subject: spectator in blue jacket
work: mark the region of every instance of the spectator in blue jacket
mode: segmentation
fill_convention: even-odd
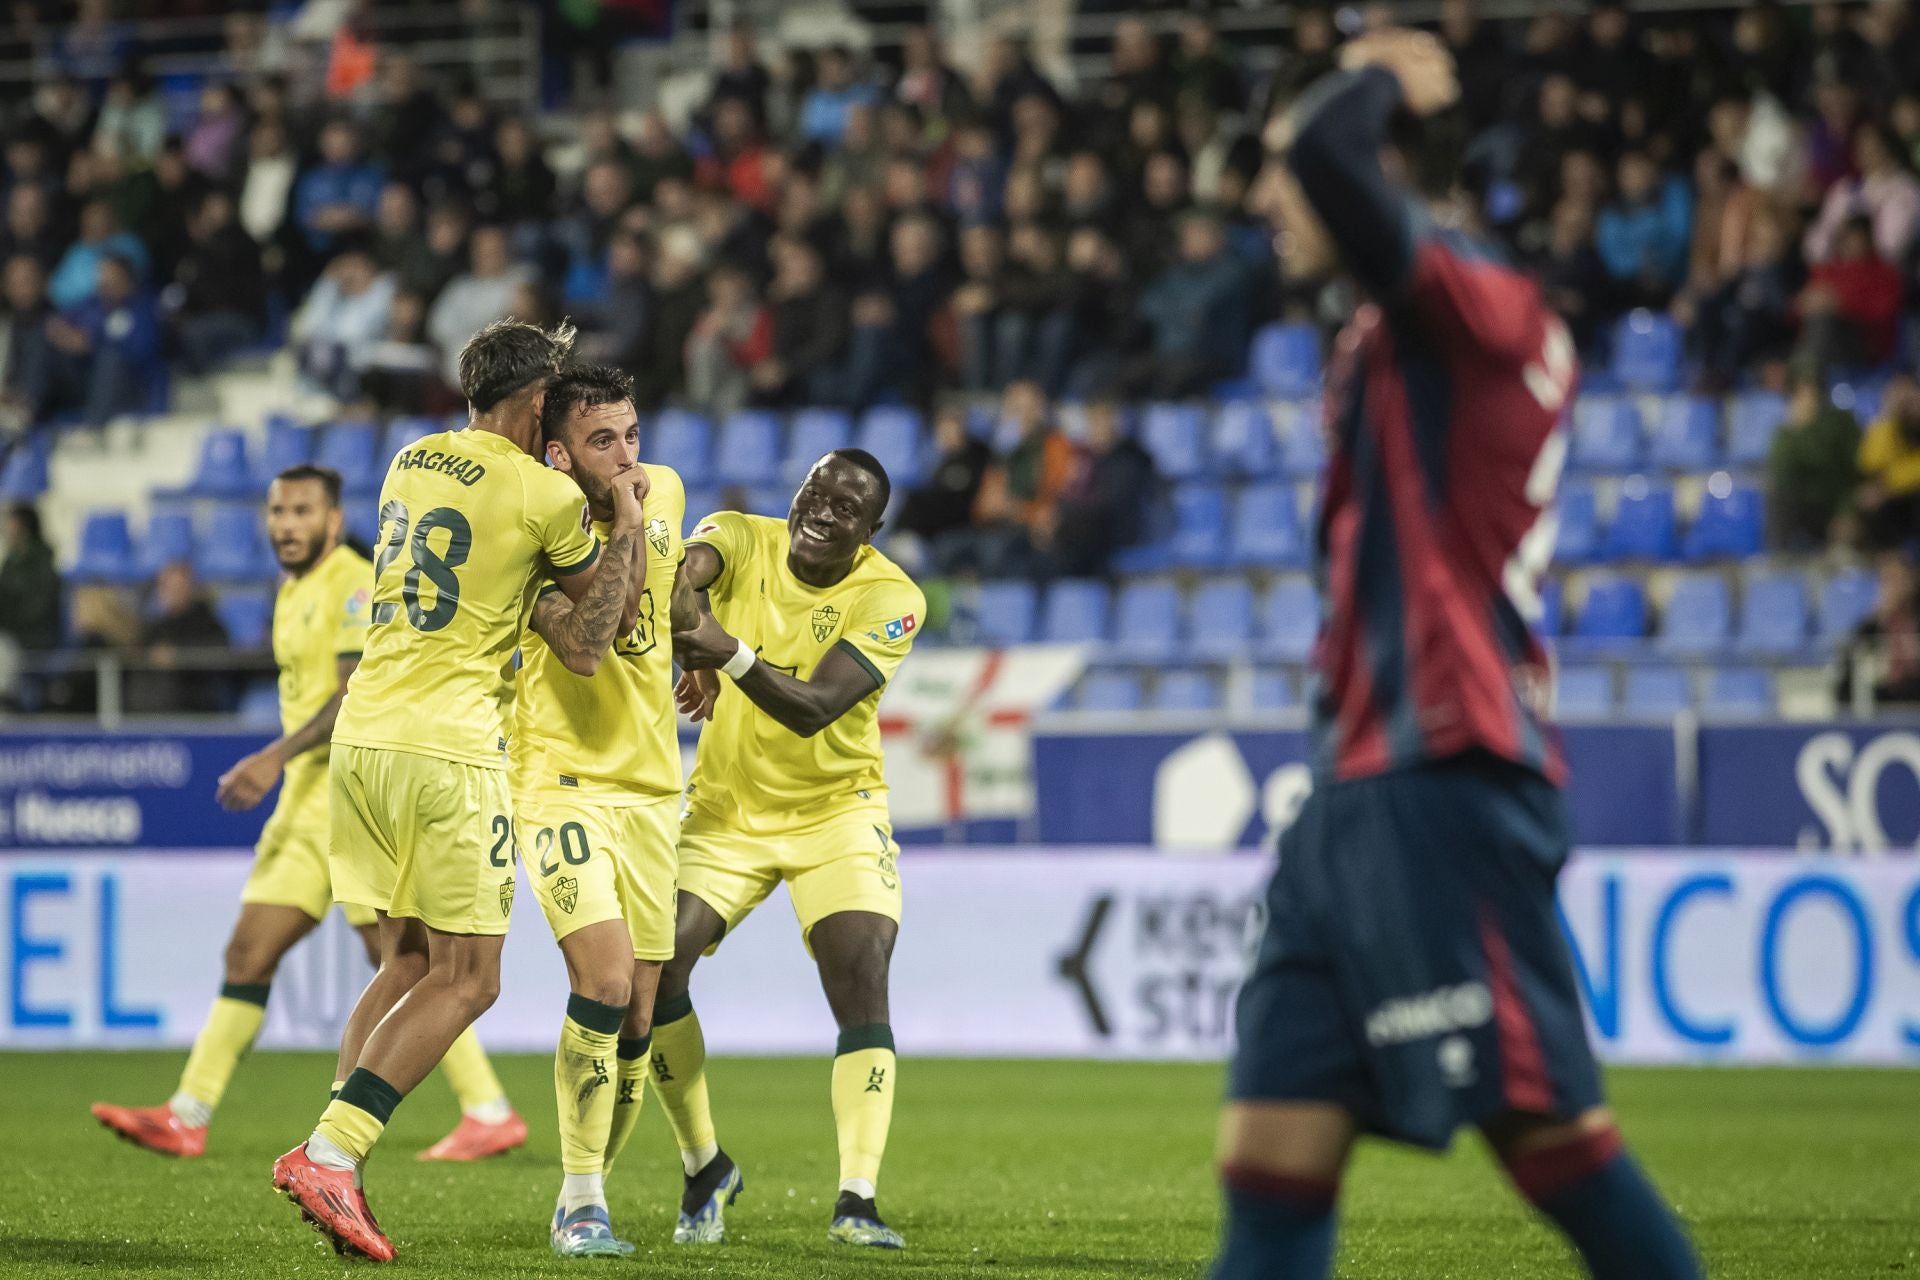
[[[1617,167],[1618,195],[1600,210],[1596,225],[1596,247],[1610,277],[1626,291],[1633,305],[1665,307],[1686,277],[1691,243],[1692,203],[1687,185],[1674,175],[1662,176],[1651,156],[1633,149],[1622,156]]]
[[[385,183],[381,168],[360,158],[359,137],[351,124],[338,120],[327,125],[320,135],[321,163],[308,170],[297,182],[294,197],[294,217],[309,247],[316,255],[330,255],[343,235],[370,227]]]
[[[848,109],[856,104],[874,104],[878,99],[878,92],[873,85],[855,82],[852,54],[844,47],[835,46],[824,50],[818,60],[818,83],[806,95],[802,103],[800,124],[801,134],[807,140],[821,143],[831,147],[839,144],[845,131]]]
[[[1245,260],[1228,251],[1220,220],[1211,212],[1193,211],[1183,216],[1178,227],[1178,258],[1147,288],[1140,301],[1140,315],[1152,333],[1152,356],[1130,380],[1137,390],[1156,398],[1175,399],[1197,392],[1213,381],[1237,375],[1243,366],[1253,321],[1254,273]]]
[[[101,261],[110,256],[117,256],[131,263],[137,278],[144,276],[149,260],[146,248],[137,236],[120,228],[111,204],[104,200],[92,200],[83,207],[80,218],[79,238],[61,258],[49,281],[48,297],[57,310],[69,310],[79,306],[96,293]]]
[[[78,409],[88,426],[99,427],[116,415],[141,411],[163,369],[160,325],[153,300],[141,292],[139,273],[133,261],[112,253],[101,260],[95,293],[48,323],[48,337],[57,352],[59,395],[62,405]]]

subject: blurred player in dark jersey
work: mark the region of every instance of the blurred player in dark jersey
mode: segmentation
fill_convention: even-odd
[[[1571,340],[1531,283],[1467,233],[1440,116],[1459,95],[1450,57],[1432,36],[1394,30],[1361,39],[1267,136],[1275,156],[1261,180],[1286,271],[1305,278],[1343,270],[1365,295],[1330,362],[1327,395],[1331,455],[1318,538],[1327,620],[1317,656],[1313,795],[1283,838],[1266,933],[1238,1006],[1239,1041],[1220,1147],[1229,1216],[1215,1280],[1316,1280],[1331,1273],[1338,1180],[1361,1132],[1441,1150],[1461,1125],[1479,1127],[1521,1193],[1559,1226],[1599,1280],[1667,1280],[1701,1275],[1681,1226],[1627,1154],[1605,1105],[1555,904],[1555,880],[1569,848],[1558,743],[1544,722],[1548,660],[1529,626],[1554,533],[1548,507],[1567,447],[1559,424],[1577,375]]]

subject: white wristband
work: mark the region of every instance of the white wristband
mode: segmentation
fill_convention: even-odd
[[[752,668],[756,661],[756,654],[742,642],[734,655],[719,669],[726,675],[737,681]]]

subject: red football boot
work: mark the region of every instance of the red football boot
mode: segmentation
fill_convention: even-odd
[[[506,1120],[488,1123],[466,1114],[448,1135],[418,1155],[418,1159],[424,1161],[475,1161],[501,1154],[524,1145],[528,1137],[528,1129],[523,1119],[515,1112],[510,1111]]]
[[[396,1250],[374,1220],[363,1193],[355,1187],[353,1171],[328,1169],[309,1160],[304,1142],[275,1161],[272,1180],[275,1188],[287,1195],[308,1223],[328,1239],[340,1254],[358,1254],[374,1261],[392,1261]]]
[[[167,1105],[144,1107],[126,1107],[97,1101],[91,1107],[91,1113],[102,1125],[133,1144],[160,1154],[184,1158],[200,1157],[206,1151],[207,1126],[192,1127],[183,1123]]]

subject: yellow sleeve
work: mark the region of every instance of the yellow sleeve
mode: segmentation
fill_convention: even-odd
[[[1893,459],[1893,425],[1890,419],[1881,419],[1874,422],[1862,437],[1857,464],[1862,474],[1872,474],[1886,469]]]
[[[890,679],[911,648],[925,617],[924,595],[913,583],[901,578],[880,582],[866,591],[850,617],[838,647],[846,651],[882,685]]]
[[[544,554],[550,576],[563,577],[580,572],[593,565],[601,546],[592,531],[591,515],[584,495],[573,481],[536,463],[525,473],[524,529]]]
[[[335,634],[333,649],[336,656],[358,658],[364,651],[370,617],[371,581],[353,581],[345,584]]]
[[[729,580],[731,570],[750,561],[755,539],[749,517],[740,512],[720,512],[709,515],[698,524],[685,542],[689,546],[697,544],[708,546],[719,555],[721,562],[720,571],[711,585],[713,589],[723,589]]]

